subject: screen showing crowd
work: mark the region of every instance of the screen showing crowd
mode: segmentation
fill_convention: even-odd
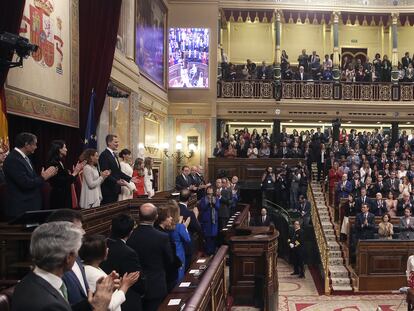
[[[209,29],[205,28],[169,28],[169,88],[208,88],[209,72]]]

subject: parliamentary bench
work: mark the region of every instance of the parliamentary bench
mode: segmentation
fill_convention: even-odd
[[[180,283],[176,285],[172,291],[167,296],[158,310],[167,311],[179,311],[183,310],[206,311],[219,311],[226,310],[227,287],[225,279],[225,264],[228,246],[222,245],[213,257],[199,257],[191,264],[189,269]]]
[[[414,241],[410,240],[360,240],[357,245],[356,258],[357,256],[355,271],[357,275],[358,289],[365,292],[374,292],[395,291],[402,287],[407,286],[406,270],[408,257],[414,253]]]
[[[25,224],[11,225],[7,223],[0,223],[0,279],[18,279],[24,276],[30,270],[31,264],[29,248],[31,233],[38,224]],[[167,191],[156,194],[153,199],[143,198],[131,199],[104,205],[99,207],[80,210],[84,219],[83,226],[86,234],[102,234],[108,237],[110,230],[111,222],[114,217],[123,213],[129,214],[138,221],[138,207],[144,203],[151,203],[157,206],[165,204],[171,199],[177,197],[170,195],[174,192]],[[189,208],[193,208],[197,202],[195,193],[191,198],[189,204]]]

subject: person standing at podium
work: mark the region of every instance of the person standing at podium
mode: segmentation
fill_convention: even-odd
[[[303,250],[304,252],[303,245],[303,230],[301,229],[299,221],[294,221],[294,232],[291,237],[288,241],[291,252],[291,257],[294,268],[294,272],[291,273],[291,275],[299,275],[299,278],[305,278],[304,271],[304,257]]]

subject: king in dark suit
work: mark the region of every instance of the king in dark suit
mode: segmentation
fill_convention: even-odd
[[[118,137],[112,134],[106,135],[106,140],[107,148],[100,154],[99,161],[100,171],[110,170],[111,172],[110,176],[107,177],[101,186],[102,194],[103,200],[102,198],[101,204],[112,203],[118,201],[118,196],[121,192],[121,186],[127,186],[127,184],[132,178],[125,174],[121,171],[119,161],[115,152],[118,148],[119,144]]]
[[[167,294],[166,269],[173,264],[173,256],[168,235],[154,228],[153,225],[157,217],[157,208],[152,204],[146,203],[139,207],[139,214],[140,224],[133,232],[127,242],[127,245],[133,249],[138,254],[147,285],[145,293],[142,300],[143,310],[148,311],[156,311]]]
[[[19,133],[15,140],[15,147],[6,158],[3,167],[7,188],[7,203],[5,206],[4,214],[9,218],[15,217],[28,211],[41,210],[42,206],[41,189],[45,181],[57,174],[57,168],[52,166],[45,170],[42,169],[41,176],[37,175],[31,162],[28,156],[34,153],[37,148],[37,137],[30,133]]]

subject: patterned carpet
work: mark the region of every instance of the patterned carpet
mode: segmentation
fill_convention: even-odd
[[[295,276],[291,276],[292,269],[285,261],[278,259],[278,266],[279,288],[279,306],[278,311],[380,311],[403,311],[407,310],[407,306],[405,302],[405,296],[396,294],[394,295],[357,295],[331,296],[319,295],[308,269],[306,268],[305,279],[300,279]],[[238,306],[232,308],[232,311],[257,311],[258,309],[247,307]]]

